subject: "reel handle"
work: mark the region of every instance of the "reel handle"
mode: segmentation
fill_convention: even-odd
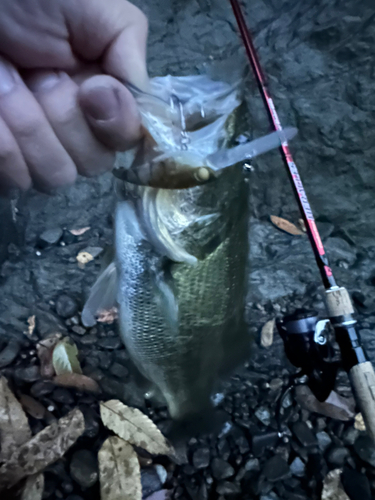
[[[375,442],[375,373],[371,362],[367,361],[353,366],[348,373],[351,383],[354,395],[364,420],[367,432],[371,439]]]
[[[355,398],[363,417],[368,435],[375,443],[375,372],[372,364],[368,359],[365,352],[362,347],[358,334],[355,328],[356,322],[354,318],[354,311],[349,294],[345,288],[334,287],[326,291],[326,303],[328,315],[335,330],[336,335],[336,339],[340,347],[343,363],[346,370],[349,376]]]

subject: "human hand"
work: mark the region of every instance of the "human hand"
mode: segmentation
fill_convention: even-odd
[[[141,133],[140,120],[134,98],[120,81],[127,81],[141,88],[147,88],[146,53],[147,19],[135,6],[124,0],[0,0],[0,194],[5,194],[12,188],[28,189],[31,185],[46,193],[57,187],[73,183],[77,175],[92,176],[112,168],[116,151],[126,150],[135,144]]]

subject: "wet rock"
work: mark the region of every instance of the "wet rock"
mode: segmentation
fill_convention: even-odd
[[[226,479],[233,476],[235,472],[232,466],[226,461],[220,458],[214,458],[211,463],[211,466],[212,474],[215,479],[220,480]]]
[[[20,351],[21,347],[20,343],[15,340],[10,340],[6,346],[0,353],[0,369],[5,367],[9,365],[15,360],[18,355]]]
[[[98,478],[98,474],[96,457],[91,451],[87,450],[77,450],[73,455],[70,464],[70,473],[73,479],[84,489],[90,488],[97,482]]]
[[[303,461],[298,457],[296,457],[290,465],[290,470],[293,475],[297,477],[303,477],[305,474],[305,465]]]
[[[53,392],[52,396],[51,396],[53,400],[59,403],[69,405],[74,403],[74,398],[71,393],[67,389],[61,388],[56,388]]]
[[[266,426],[269,426],[271,421],[271,413],[269,409],[267,407],[261,406],[255,411],[255,415],[262,424]]]
[[[296,422],[292,427],[292,431],[295,436],[301,444],[305,447],[313,447],[318,444],[317,440],[315,436],[311,430],[305,422]]]
[[[98,353],[99,364],[100,368],[104,369],[108,369],[111,365],[112,364],[112,360],[111,353],[105,352],[98,352],[97,355]]]
[[[66,500],[82,500],[84,499],[80,496],[74,494],[72,495],[68,495],[70,496],[66,497]]]
[[[48,247],[46,246],[57,244],[60,240],[63,234],[63,230],[60,228],[53,228],[46,230],[41,234],[40,235],[38,239],[38,247],[43,248]]]
[[[241,493],[241,489],[239,484],[233,483],[226,481],[222,482],[219,482],[216,488],[216,492],[220,495],[232,495],[236,494]]]
[[[255,434],[252,438],[252,452],[256,457],[260,457],[264,452],[268,448],[275,446],[279,439],[278,432],[274,431],[270,431],[272,432],[260,433]]]
[[[120,348],[122,345],[120,338],[116,337],[106,337],[98,340],[97,345],[102,348],[108,350],[114,350]]]
[[[351,500],[371,500],[371,492],[370,483],[366,475],[362,474],[355,470],[345,467],[343,472],[341,476],[341,481],[345,491]]]
[[[40,398],[51,393],[56,387],[54,383],[46,380],[42,380],[42,381],[35,382],[31,387],[30,391],[32,395],[36,398]]]
[[[160,464],[156,464],[154,467],[159,477],[161,484],[164,485],[167,479],[168,474],[166,469]]]
[[[162,484],[160,480],[159,476],[155,468],[151,467],[146,467],[148,468],[141,469],[141,475],[142,493],[144,497],[146,497],[157,491],[158,491],[162,488]]]
[[[57,298],[55,306],[56,313],[61,317],[65,319],[70,318],[76,314],[78,310],[78,304],[73,298],[66,294],[62,294]]]
[[[74,488],[73,483],[70,481],[66,481],[68,480],[61,482],[61,488],[65,494],[69,494],[73,492]]]
[[[356,251],[348,242],[341,238],[335,237],[331,237],[326,240],[325,247],[327,250],[327,254],[329,254],[331,262],[336,262],[344,261],[351,265],[356,261]]]
[[[350,454],[349,450],[347,448],[341,447],[332,447],[334,448],[330,449],[327,455],[327,459],[328,463],[335,467],[339,467],[343,466]]]
[[[361,432],[353,427],[349,427],[344,433],[342,438],[345,445],[352,446],[353,446],[360,433]]]
[[[39,379],[40,379],[40,371],[38,366],[29,366],[31,367],[23,368],[19,368],[15,370],[15,376],[17,380],[24,382],[30,383],[34,382]]]
[[[100,255],[103,251],[103,248],[99,247],[88,247],[84,249],[83,248],[82,252],[86,252],[90,254],[94,258],[95,258]]]
[[[266,462],[264,466],[263,471],[264,476],[269,480],[267,481],[273,482],[281,480],[290,477],[290,469],[286,461],[276,454],[275,456],[271,458]]]
[[[84,415],[85,423],[85,429],[84,436],[91,438],[95,437],[99,431],[99,417],[93,408],[85,405],[80,407],[80,409]]]
[[[271,491],[272,492],[270,492],[266,494],[262,494],[259,498],[261,500],[280,500],[280,497],[275,493]]]
[[[357,454],[363,461],[368,463],[373,467],[375,467],[375,446],[369,438],[368,436],[364,435],[360,435],[356,440],[354,444],[354,448]]]
[[[121,379],[122,379],[126,378],[129,374],[129,370],[124,366],[116,362],[114,362],[110,367],[110,369],[109,370],[111,374]]]
[[[192,460],[193,464],[196,469],[202,469],[208,467],[210,462],[210,452],[209,448],[204,447],[206,448],[200,448],[195,451],[193,455]]]
[[[332,441],[331,437],[326,432],[322,431],[316,434],[316,437],[318,441],[319,449],[324,453],[327,448],[331,445]]]
[[[84,327],[77,325],[76,325],[72,327],[72,331],[77,334],[82,336],[86,334],[87,332],[87,331]]]

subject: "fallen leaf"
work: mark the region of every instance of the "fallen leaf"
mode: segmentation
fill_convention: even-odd
[[[57,376],[68,373],[82,373],[81,367],[78,358],[78,351],[77,347],[73,341],[69,337],[65,337],[56,345],[53,351],[52,361],[55,372]]]
[[[47,338],[42,340],[38,343],[36,347],[37,355],[39,359],[40,363],[40,370],[42,377],[52,378],[55,372],[52,362],[53,351],[57,343],[61,340],[62,336],[60,333],[56,333]]]
[[[350,500],[343,488],[341,481],[341,477],[342,469],[334,469],[328,473],[324,480],[323,484],[323,488],[321,498],[321,500]]]
[[[311,412],[314,412],[337,420],[346,421],[352,420],[355,415],[354,411],[355,407],[354,399],[350,398],[345,398],[341,396],[334,391],[331,392],[326,401],[320,402],[314,395],[307,385],[300,385],[295,388],[295,399],[301,407]]]
[[[67,373],[54,377],[53,381],[58,385],[66,387],[70,387],[75,388],[79,390],[92,392],[96,392],[96,393],[100,392],[100,388],[96,381],[89,377],[81,374],[73,373]]]
[[[300,235],[304,234],[303,231],[293,224],[285,219],[273,215],[271,216],[270,217],[271,221],[276,227],[285,232],[292,235]]]
[[[83,228],[77,229],[73,229],[69,230],[70,233],[75,236],[79,236],[82,235],[89,230],[90,230],[90,227],[85,227]]]
[[[162,454],[168,455],[172,453],[173,449],[166,439],[154,423],[138,409],[129,407],[117,400],[112,400],[100,403],[100,410],[103,424],[124,440],[130,443],[146,450],[150,453],[155,455]]]
[[[22,406],[25,411],[34,418],[37,419],[43,419],[46,413],[46,408],[39,402],[32,397],[28,395],[21,395],[19,399]]]
[[[24,478],[38,473],[42,471],[48,466],[63,456],[66,452],[76,441],[83,433],[85,429],[84,417],[80,410],[76,409],[44,429],[33,437],[28,441],[17,448],[9,459],[0,469],[0,490],[11,487]]]
[[[31,432],[27,417],[21,405],[9,388],[6,378],[1,376],[0,381],[0,460],[3,461],[7,460],[17,448],[31,438]]]
[[[116,436],[112,436],[104,442],[98,454],[101,500],[142,500],[142,493],[140,468],[137,456],[132,446],[128,443]]]
[[[76,258],[76,259],[78,262],[79,267],[83,268],[86,264],[94,259],[94,258],[89,252],[81,251],[83,252],[79,252]]]
[[[31,316],[30,316],[27,321],[28,325],[28,330],[27,334],[28,336],[32,336],[34,332],[36,324],[35,317],[35,315]]]
[[[98,313],[97,320],[98,322],[107,324],[111,324],[116,320],[118,319],[118,311],[117,307],[112,307],[111,309],[105,310],[100,310]]]
[[[366,428],[363,417],[361,413],[358,413],[355,417],[354,428],[360,431],[366,431]]]
[[[260,342],[263,347],[267,348],[271,346],[273,342],[273,337],[275,325],[275,319],[268,321],[263,327],[261,331],[261,337]]]
[[[44,476],[41,472],[40,474],[29,476],[26,481],[23,491],[21,495],[20,500],[42,500],[44,488]]]

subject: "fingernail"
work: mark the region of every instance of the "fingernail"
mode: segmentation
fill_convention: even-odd
[[[27,80],[27,84],[30,90],[34,92],[47,91],[52,89],[59,83],[67,76],[64,72],[41,72],[33,75]]]
[[[82,103],[85,112],[93,119],[101,121],[105,121],[113,119],[118,113],[120,105],[114,89],[103,87],[99,88],[93,89],[84,96]]]
[[[10,63],[9,63],[4,59],[0,57],[0,94],[5,94],[11,91],[15,86],[17,82],[17,77],[18,75]]]

